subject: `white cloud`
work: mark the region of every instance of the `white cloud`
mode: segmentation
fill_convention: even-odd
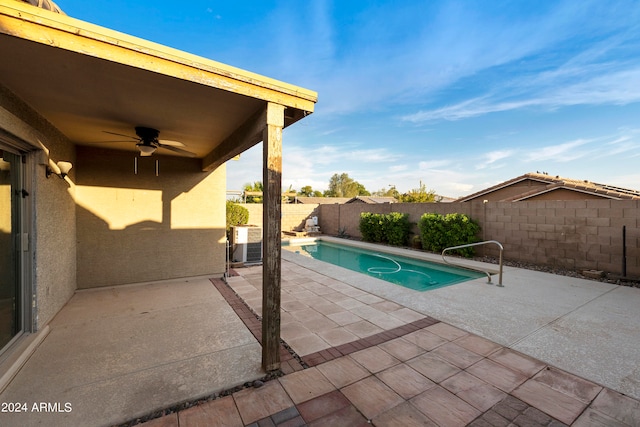
[[[579,148],[592,141],[579,139],[581,140],[572,141],[560,144],[543,147],[529,152],[527,156],[527,161],[541,161],[550,160],[558,162],[565,162],[583,157],[588,154],[588,150],[582,150]]]

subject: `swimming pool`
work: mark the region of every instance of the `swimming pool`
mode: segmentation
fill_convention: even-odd
[[[285,249],[325,262],[336,265],[418,291],[425,291],[439,288],[483,277],[484,273],[444,265],[436,263],[368,249],[319,240],[313,241],[302,241],[298,243],[291,242],[283,243]]]

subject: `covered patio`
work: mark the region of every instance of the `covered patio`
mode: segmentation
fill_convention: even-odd
[[[121,362],[142,375],[153,365],[166,370],[166,364],[198,355],[227,359],[211,346],[244,345],[257,349],[255,340],[237,330],[218,303],[215,290],[184,279],[196,277],[222,277],[226,269],[225,162],[263,141],[264,215],[263,219],[265,312],[264,317],[264,343],[259,354],[242,358],[248,378],[279,368],[280,223],[282,144],[283,130],[314,111],[316,92],[117,32],[15,0],[0,4],[0,56],[5,59],[0,70],[0,151],[3,180],[0,184],[3,205],[0,235],[7,244],[0,265],[10,267],[9,280],[0,282],[3,309],[0,348],[0,391],[9,384],[16,373],[33,370],[32,382],[22,383],[33,392],[42,384],[57,384],[66,391],[121,375]],[[52,381],[61,366],[79,366],[87,367],[82,381]],[[128,285],[172,281],[171,296],[155,297],[150,288],[132,288]],[[41,344],[49,369],[29,360],[29,356]],[[178,388],[195,386],[192,381],[171,376],[165,378]],[[207,331],[184,344],[185,329]],[[109,345],[123,338],[132,354]],[[105,383],[100,386],[116,400],[124,397]],[[58,340],[51,348],[47,333]],[[184,396],[203,393],[190,388]],[[207,320],[200,317],[205,311],[214,315]],[[57,400],[53,391],[45,398]],[[158,302],[172,300],[171,307]]]

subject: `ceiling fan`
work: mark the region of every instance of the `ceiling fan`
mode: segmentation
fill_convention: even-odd
[[[122,142],[137,141],[136,146],[140,152],[140,157],[146,157],[150,156],[159,148],[168,150],[190,157],[196,157],[197,155],[181,148],[186,146],[182,143],[177,141],[165,140],[159,140],[159,130],[152,128],[139,126],[134,129],[138,138],[129,135],[125,135],[107,131],[102,131],[106,133],[127,138],[130,140],[123,141],[104,141],[107,142]]]

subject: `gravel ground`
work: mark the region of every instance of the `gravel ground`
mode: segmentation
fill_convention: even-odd
[[[610,274],[606,274],[600,278],[596,278],[584,275],[581,271],[570,270],[557,267],[543,266],[525,262],[515,261],[503,260],[503,265],[519,268],[550,273],[565,276],[574,277],[587,280],[592,280],[621,285],[640,288],[640,278],[623,278],[618,275]],[[494,264],[498,264],[498,259],[491,257],[476,257],[475,260]]]

